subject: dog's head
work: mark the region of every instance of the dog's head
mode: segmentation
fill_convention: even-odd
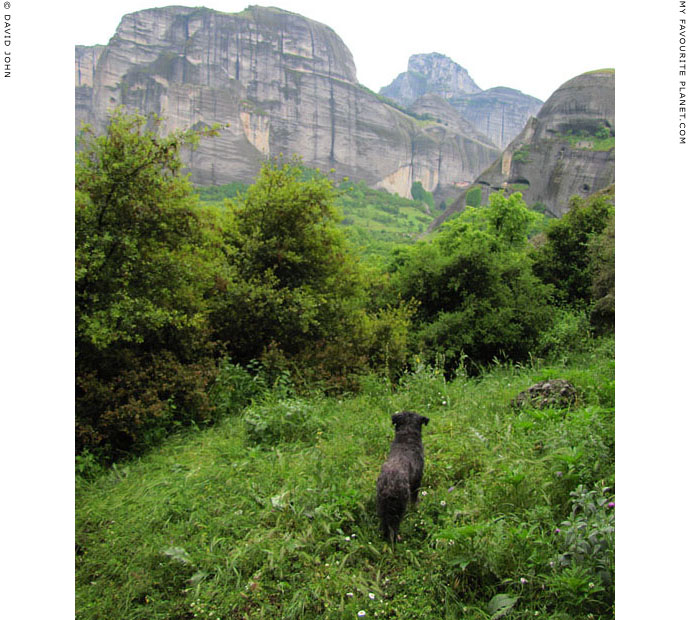
[[[391,419],[396,431],[406,428],[414,429],[421,432],[421,426],[429,423],[429,418],[410,411],[403,411],[393,415]]]

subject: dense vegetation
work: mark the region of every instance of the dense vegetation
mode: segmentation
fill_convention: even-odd
[[[298,160],[269,160],[251,186],[230,188],[231,194],[196,191],[180,173],[179,150],[199,137],[190,131],[161,138],[144,118],[116,113],[103,137],[86,132],[76,159],[76,262],[77,618],[348,618],[365,615],[386,618],[613,617],[613,427],[614,225],[613,190],[574,203],[565,218],[550,221],[526,207],[519,193],[493,195],[487,207],[469,207],[428,242],[379,244],[365,262],[366,236],[357,251],[340,222],[384,205],[398,221],[429,214],[433,203],[398,199],[345,180],[337,188],[327,175],[304,169]],[[379,537],[373,507],[374,482],[391,436],[390,414],[407,407],[430,416],[423,498],[403,523],[404,543],[393,552]],[[578,403],[569,409],[512,410],[510,400],[535,381],[556,377],[570,379],[580,391]]]
[[[334,205],[340,217],[337,223],[343,230],[350,243],[351,249],[365,264],[380,267],[385,265],[392,250],[398,245],[411,245],[417,236],[428,228],[434,217],[442,211],[435,206],[433,195],[416,182],[412,187],[413,200],[407,199],[383,190],[372,189],[361,181],[356,183],[345,179],[335,185]],[[203,205],[221,208],[227,203],[247,191],[248,185],[237,182],[219,186],[195,188]],[[313,177],[318,173],[307,168],[300,175],[303,180]]]

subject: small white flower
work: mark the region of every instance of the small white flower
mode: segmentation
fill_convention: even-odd
[[[349,597],[353,597],[355,595],[351,592],[349,592],[345,594],[347,595],[345,596]]]
[[[428,494],[427,491],[422,491],[421,494],[422,496],[426,496]]]
[[[362,617],[366,616],[366,612],[363,610],[361,610],[357,613],[358,617]]]
[[[349,542],[351,540],[350,536],[346,536],[345,538],[346,539],[344,540]]]
[[[371,600],[374,600],[375,598],[375,594],[370,592],[368,595]]]
[[[441,500],[440,504],[442,505],[440,506],[446,506],[446,502],[445,500]]]
[[[524,585],[526,582],[527,584],[527,579],[523,577],[520,578],[520,583]]]

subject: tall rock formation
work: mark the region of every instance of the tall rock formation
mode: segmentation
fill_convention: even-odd
[[[544,105],[536,118],[532,118],[496,161],[475,180],[475,184],[482,188],[483,202],[487,202],[490,193],[503,190],[507,192],[520,191],[528,205],[540,204],[547,212],[560,217],[568,210],[570,198],[575,194],[585,197],[615,182],[615,74],[612,68],[585,73],[570,80],[557,89]],[[465,189],[453,204],[431,224],[429,230],[435,230],[449,217],[465,209]]]
[[[411,56],[408,61],[408,70],[400,75],[389,85],[380,90],[381,94],[407,107],[411,106],[418,98],[428,93],[435,94],[447,99],[460,95],[479,93],[483,92],[475,83],[465,69],[444,55],[437,53],[419,54]]]
[[[447,100],[456,111],[479,131],[490,138],[498,147],[503,148],[521,131],[530,117],[538,113],[542,103],[539,99],[524,94],[517,90],[505,87],[492,88],[485,91],[478,87],[465,69],[446,56],[437,53],[413,55],[409,58],[407,72],[401,74],[389,85],[381,89],[380,94],[407,107],[412,106],[418,98],[429,93],[436,94]]]
[[[493,144],[476,132],[464,134],[429,116],[419,118],[392,107],[357,82],[352,54],[330,27],[279,9],[252,6],[240,13],[230,14],[202,8],[173,7],[145,10],[124,16],[108,46],[76,47],[76,122],[86,121],[102,131],[112,108],[123,104],[128,110],[157,114],[165,118],[164,131],[219,124],[228,125],[217,138],[203,139],[198,149],[185,155],[195,183],[204,185],[252,180],[266,156],[298,153],[308,166],[335,169],[336,173],[409,197],[412,182],[421,181],[425,189],[444,197],[458,184],[468,183],[500,154]]]

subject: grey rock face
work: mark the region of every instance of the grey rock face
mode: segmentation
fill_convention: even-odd
[[[428,93],[436,94],[446,99],[465,94],[480,93],[481,89],[476,85],[466,70],[446,56],[437,53],[412,55],[409,59],[407,72],[401,74],[388,86],[381,89],[381,94],[405,106],[410,106],[420,97]]]
[[[538,99],[524,94],[517,90],[504,87],[496,87],[476,94],[454,97],[450,99],[451,105],[466,119],[491,139],[493,143],[504,149],[522,130],[529,119],[539,113],[543,102]]]
[[[510,88],[498,87],[482,91],[471,78],[465,69],[446,56],[437,53],[413,55],[408,62],[408,71],[399,75],[390,85],[381,89],[381,94],[407,107],[412,106],[418,98],[430,93],[438,95],[447,100],[456,111],[500,148],[504,148],[521,131],[528,119],[538,113],[542,104],[540,100]]]
[[[125,16],[107,47],[76,49],[77,82],[76,119],[104,129],[110,111],[118,105],[146,114],[155,113],[165,118],[164,131],[212,125],[227,125],[219,137],[202,140],[198,149],[185,155],[195,183],[206,185],[252,180],[266,156],[298,153],[308,166],[322,168],[409,197],[412,182],[421,181],[426,190],[442,192],[454,183],[470,181],[499,154],[496,148],[472,135],[457,134],[437,121],[423,122],[381,101],[375,94],[358,84],[351,52],[331,28],[298,15],[277,9],[252,6],[240,13],[230,14],[202,8],[172,7],[140,11]]]
[[[598,138],[605,136],[615,137],[615,73],[611,70],[601,70],[584,74],[570,80],[556,90],[544,105],[536,118],[532,118],[496,161],[474,181],[482,187],[484,204],[492,192],[504,190],[508,193],[520,190],[528,206],[539,202],[553,215],[560,217],[569,209],[570,198],[575,194],[586,197],[615,183],[615,150],[612,139],[605,142]],[[466,189],[449,208],[432,223],[429,230],[433,230],[454,213],[462,211],[465,205]]]

